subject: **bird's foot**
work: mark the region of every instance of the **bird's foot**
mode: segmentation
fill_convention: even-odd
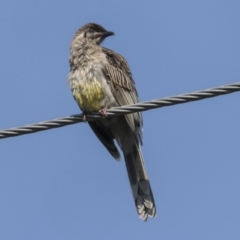
[[[99,114],[104,118],[105,118],[109,117],[107,115],[107,110],[108,110],[105,106],[105,108],[99,110]]]
[[[87,115],[85,111],[81,114],[83,114],[83,120],[86,124],[87,120]]]

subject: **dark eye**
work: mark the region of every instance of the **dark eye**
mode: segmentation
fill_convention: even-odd
[[[91,27],[89,30],[89,33],[93,33],[94,31]]]

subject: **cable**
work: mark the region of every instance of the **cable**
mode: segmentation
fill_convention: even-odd
[[[144,111],[152,109],[184,103],[200,100],[207,98],[215,97],[221,95],[228,94],[233,92],[240,91],[240,82],[236,83],[222,86],[216,88],[212,88],[200,91],[174,96],[166,97],[161,99],[157,99],[145,102],[141,102],[133,105],[129,105],[118,107],[112,108],[107,110],[107,116],[113,116],[122,115],[130,113]],[[73,115],[48,121],[40,122],[41,123],[32,124],[20,127],[2,130],[0,132],[0,139],[4,138],[18,136],[25,134],[28,134],[40,131],[47,130],[81,122],[83,122],[83,114],[76,114],[78,115]],[[103,117],[98,113],[94,113],[96,114],[91,114],[87,115],[87,121],[91,121]]]

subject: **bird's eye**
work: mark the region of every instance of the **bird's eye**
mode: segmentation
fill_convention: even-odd
[[[94,31],[91,27],[89,30],[89,33],[93,33]]]

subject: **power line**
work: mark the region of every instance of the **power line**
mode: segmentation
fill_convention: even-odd
[[[135,112],[146,111],[152,109],[184,103],[195,101],[218,96],[235,92],[240,90],[240,82],[236,83],[222,86],[216,88],[212,88],[208,89],[180,95],[167,97],[139,103],[133,105],[129,105],[118,107],[112,108],[106,111],[108,116],[113,116],[122,115]],[[41,122],[24,126],[1,130],[0,133],[0,137],[1,139],[9,137],[19,136],[21,135],[28,134],[40,131],[47,130],[81,122],[84,122],[82,113],[77,115],[73,115],[62,118],[55,119],[48,121]],[[92,114],[87,115],[87,121],[91,121],[103,117],[98,113]]]

